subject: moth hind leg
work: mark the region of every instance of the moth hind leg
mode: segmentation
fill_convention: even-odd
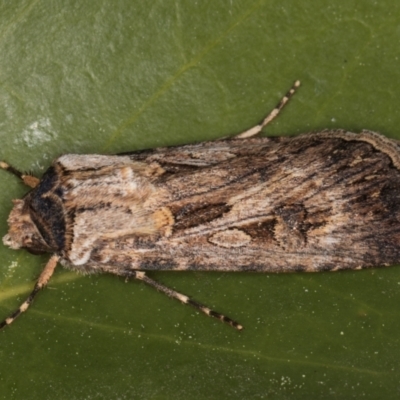
[[[39,183],[40,182],[39,178],[29,174],[25,174],[15,168],[7,163],[3,161],[0,161],[0,168],[1,168],[16,176],[23,181],[24,184],[32,188],[36,187]]]
[[[261,123],[241,133],[234,136],[233,139],[242,139],[249,138],[255,136],[261,132],[263,128],[269,124],[273,120],[278,116],[281,111],[295,93],[297,89],[301,84],[299,80],[294,82],[291,88],[280,101],[274,109],[263,119]]]
[[[230,318],[211,309],[202,304],[195,301],[191,299],[187,296],[176,291],[150,278],[142,271],[127,271],[125,276],[134,278],[142,281],[150,286],[154,287],[154,288],[170,297],[178,300],[185,304],[191,305],[193,307],[209,316],[216,318],[226,323],[232,327],[238,330],[242,330],[243,326],[238,323]]]
[[[60,256],[53,255],[50,259],[41,273],[37,281],[33,290],[27,298],[21,305],[17,310],[12,313],[4,320],[0,324],[0,329],[4,328],[5,326],[9,325],[20,315],[27,310],[32,303],[38,292],[44,288],[53,274],[56,266]]]

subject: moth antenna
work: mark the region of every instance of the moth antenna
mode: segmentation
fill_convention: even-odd
[[[252,137],[260,133],[264,127],[268,125],[270,122],[276,118],[284,107],[294,95],[297,89],[301,84],[300,80],[296,80],[289,91],[285,95],[280,101],[277,105],[264,119],[261,123],[241,133],[234,136],[235,139],[243,139]]]
[[[23,181],[24,184],[32,188],[36,187],[39,183],[40,179],[30,174],[25,174],[21,172],[12,166],[7,163],[3,161],[0,161],[0,168],[1,168],[16,176]]]
[[[150,278],[142,271],[129,271],[128,275],[133,277],[145,283],[172,298],[174,298],[182,302],[182,303],[190,305],[209,316],[216,318],[223,322],[240,331],[240,330],[244,329],[242,325],[228,317],[211,309],[206,306],[191,299],[187,296],[176,291]]]
[[[46,286],[49,280],[53,274],[56,267],[58,261],[60,257],[57,255],[53,255],[49,260],[40,275],[35,285],[33,290],[28,297],[17,310],[10,314],[5,320],[0,323],[0,330],[6,326],[11,324],[19,315],[27,310],[32,303],[38,292]]]

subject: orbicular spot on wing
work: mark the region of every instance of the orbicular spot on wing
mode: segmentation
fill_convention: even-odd
[[[242,247],[248,245],[251,241],[251,236],[247,234],[243,231],[235,228],[236,229],[230,229],[218,232],[209,237],[208,241],[213,244],[221,247],[228,248],[233,248]]]

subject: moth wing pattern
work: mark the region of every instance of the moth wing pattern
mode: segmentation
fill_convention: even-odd
[[[398,183],[400,176],[396,165],[397,143],[378,135],[386,149],[378,150],[369,141],[371,133],[358,134],[342,131],[327,131],[322,133],[311,133],[292,138],[270,138],[230,139],[185,146],[157,149],[122,155],[136,162],[159,167],[160,173],[150,182],[154,189],[152,199],[153,212],[164,210],[168,229],[148,235],[122,237],[96,241],[85,268],[96,270],[108,269],[116,274],[116,269],[153,270],[207,270],[283,272],[333,270],[394,264],[400,257],[400,230],[397,223],[400,218]]]

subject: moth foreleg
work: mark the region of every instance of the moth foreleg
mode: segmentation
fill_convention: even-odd
[[[233,139],[243,139],[252,137],[260,133],[264,127],[268,125],[272,120],[276,118],[284,107],[295,93],[297,89],[301,84],[299,80],[296,80],[290,90],[286,94],[280,101],[276,107],[267,115],[261,123],[241,133],[234,136]]]
[[[28,297],[22,304],[18,309],[8,316],[5,320],[0,323],[0,329],[6,326],[11,324],[19,315],[27,310],[33,301],[36,296],[38,292],[46,286],[54,271],[57,265],[58,259],[59,261],[59,256],[53,255],[47,263],[45,267],[41,273],[37,281],[33,290]]]
[[[142,271],[126,271],[126,277],[132,277],[136,279],[140,280],[152,287],[172,298],[174,298],[180,301],[185,304],[189,304],[190,305],[209,316],[216,318],[228,324],[234,328],[238,330],[242,330],[243,326],[228,317],[213,310],[191,299],[187,296],[176,291],[150,278]]]
[[[10,165],[3,161],[0,161],[0,168],[1,168],[16,176],[23,181],[24,184],[32,188],[36,187],[39,183],[40,179],[32,175],[26,174],[23,173],[16,169]]]

